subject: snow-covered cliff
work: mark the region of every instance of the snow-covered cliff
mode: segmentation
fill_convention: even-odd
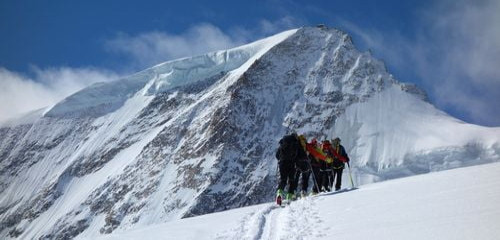
[[[63,238],[101,234],[263,202],[275,196],[276,162],[274,155],[278,140],[287,132],[294,131],[318,138],[340,136],[352,157],[356,180],[363,183],[461,166],[500,160],[500,129],[469,125],[452,118],[426,102],[426,95],[413,85],[399,83],[386,70],[383,64],[369,54],[357,51],[348,35],[336,29],[306,27],[285,32],[241,47],[163,63],[116,82],[96,84],[65,99],[50,109],[32,114],[28,118],[3,125],[0,129],[0,236],[28,238]]]

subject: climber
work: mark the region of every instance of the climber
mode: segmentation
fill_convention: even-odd
[[[333,161],[329,161],[329,162],[324,161],[321,163],[320,174],[323,178],[319,181],[321,186],[321,190],[327,192],[331,191],[333,183]],[[324,153],[332,159],[334,159],[333,150],[331,143],[327,140],[323,140],[325,141],[322,141],[321,148]]]
[[[321,172],[320,170],[323,163],[324,162],[330,162],[333,160],[329,157],[323,152],[318,144],[317,139],[313,138],[310,143],[306,144],[306,147],[310,161],[310,167],[312,168],[313,184],[314,182],[312,194],[316,194],[320,192],[322,183],[321,181],[323,177]]]
[[[276,202],[279,205],[281,205],[284,193],[285,188],[288,183],[288,190],[285,199],[289,200],[293,200],[295,195],[296,183],[295,179],[296,167],[295,165],[300,153],[301,147],[296,133],[292,133],[292,134],[284,136],[279,142],[280,145],[276,153],[276,157],[278,161],[279,173],[279,182],[277,191]]]
[[[335,191],[339,191],[341,187],[342,173],[346,163],[350,164],[349,163],[350,160],[346,152],[344,147],[340,144],[341,141],[338,137],[332,140],[333,144],[332,148],[333,160],[332,169],[333,167],[333,174],[332,179],[335,179]]]
[[[311,169],[310,160],[308,156],[307,147],[307,141],[304,135],[300,135],[298,138],[301,148],[299,149],[299,153],[297,158],[296,165],[295,181],[294,186],[298,186],[299,180],[300,178],[301,182],[301,190],[300,195],[302,198],[306,196],[307,191],[308,187],[309,179],[311,173]]]

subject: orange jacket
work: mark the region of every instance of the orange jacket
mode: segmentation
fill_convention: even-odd
[[[343,162],[347,162],[347,158],[341,155],[340,150],[340,145],[339,145],[336,147],[332,146],[330,142],[325,142],[322,144],[322,148],[324,152],[328,154],[333,158],[339,159],[339,160]]]
[[[332,161],[332,159],[319,148],[317,147],[315,139],[312,140],[311,143],[307,143],[307,141],[304,135],[301,135],[298,137],[301,144],[305,151],[309,153],[311,155],[316,159],[328,162],[329,163],[333,162]]]
[[[307,151],[315,158],[326,162],[331,162],[331,158],[330,158],[319,148],[314,144],[308,143],[307,142],[306,147]]]

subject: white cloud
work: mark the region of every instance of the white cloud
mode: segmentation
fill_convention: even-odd
[[[33,110],[49,106],[54,104],[73,93],[93,83],[109,81],[119,77],[112,72],[90,68],[66,68],[68,67],[44,69],[33,67],[34,76],[33,78],[0,67],[0,121],[2,121]]]
[[[114,53],[122,54],[128,57],[131,61],[134,68],[141,68],[148,67],[169,60],[178,58],[198,55],[212,51],[231,48],[244,43],[244,39],[229,36],[216,27],[210,24],[202,23],[186,30],[185,32],[178,35],[157,31],[143,33],[136,36],[131,36],[127,34],[120,34],[115,38],[107,41],[106,45],[107,49]]]
[[[431,96],[439,107],[457,112],[476,123],[500,126],[500,112],[496,104],[500,101],[500,13],[500,1],[493,0],[479,1],[449,1],[439,2],[420,11],[421,22],[418,21],[416,39],[410,39],[397,32],[390,32],[373,29],[367,30],[346,21],[341,22],[347,29],[358,36],[369,47],[375,50],[379,56],[400,70],[410,72],[420,78],[425,87],[430,90]]]
[[[422,77],[434,85],[434,90],[438,104],[458,108],[463,111],[473,120],[489,125],[500,125],[500,112],[497,105],[500,100],[500,14],[500,2],[493,0],[488,1],[448,1],[436,6],[436,10],[424,14],[429,30],[418,43],[418,48],[424,52],[424,48],[431,43],[435,43],[434,47],[428,49],[424,57],[417,57],[416,61],[420,67]],[[428,54],[436,54],[438,61],[429,61]]]

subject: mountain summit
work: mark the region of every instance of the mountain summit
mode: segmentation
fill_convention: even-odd
[[[370,55],[356,50],[350,37],[342,31],[325,27],[306,27],[288,31],[236,48],[166,62],[114,82],[95,84],[72,95],[44,112],[40,111],[19,122],[6,124],[0,128],[0,236],[27,238],[69,238],[77,236],[92,236],[269,201],[274,195],[277,178],[275,152],[279,140],[284,134],[293,131],[321,139],[339,136],[351,157],[354,176],[357,184],[500,160],[500,128],[489,128],[462,123],[427,103],[425,93],[413,85],[401,83],[388,73],[383,63]]]

